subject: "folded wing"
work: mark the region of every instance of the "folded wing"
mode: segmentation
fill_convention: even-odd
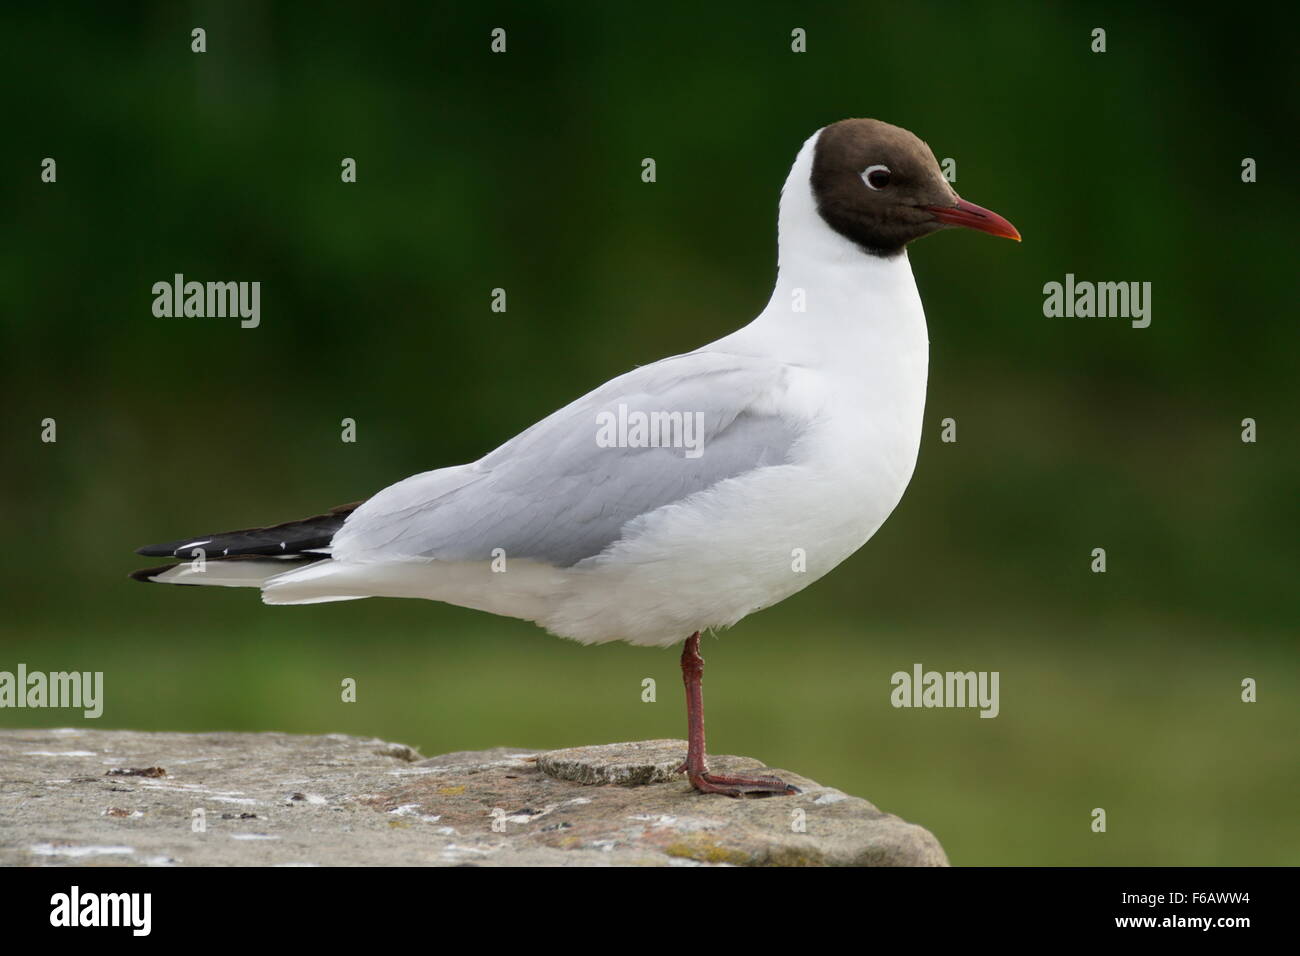
[[[565,568],[598,554],[620,537],[629,521],[723,481],[788,459],[805,423],[791,420],[779,410],[789,368],[770,360],[713,352],[698,352],[667,359],[622,375],[556,412],[474,464],[422,473],[389,487],[356,508],[333,538],[332,551],[335,561],[376,562],[399,560],[487,561],[500,549],[507,555]],[[637,434],[637,412],[660,424]]]

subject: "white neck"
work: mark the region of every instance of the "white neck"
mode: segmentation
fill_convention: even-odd
[[[820,131],[804,143],[782,190],[778,226],[778,274],[770,302],[753,322],[715,345],[746,352],[759,350],[795,364],[870,371],[864,367],[899,359],[913,360],[919,350],[923,360],[929,344],[924,315],[906,252],[888,259],[870,255],[832,229],[818,213],[810,184],[814,149]]]

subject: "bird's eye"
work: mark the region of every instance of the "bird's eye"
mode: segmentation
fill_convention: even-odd
[[[891,172],[887,166],[880,164],[870,166],[860,175],[869,188],[876,190],[884,189],[890,183]]]

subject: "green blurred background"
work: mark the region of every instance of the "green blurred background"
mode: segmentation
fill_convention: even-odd
[[[1237,17],[1137,12],[1129,5],[766,4],[370,5],[154,4],[11,7],[0,42],[8,146],[0,154],[7,228],[1,232],[4,600],[0,668],[104,670],[108,704],[99,722],[61,711],[0,711],[0,725],[371,734],[416,745],[426,754],[507,744],[543,748],[684,734],[676,650],[577,646],[522,623],[428,602],[380,601],[266,609],[251,591],[142,587],[124,579],[142,543],[302,516],[365,496],[412,472],[474,459],[576,395],[635,365],[696,347],[743,324],[765,304],[774,270],[777,193],[801,141],[826,122],[866,114],[909,127],[957,165],[957,191],[1008,216],[1026,237],[1021,246],[964,233],[923,240],[911,252],[933,339],[926,435],[912,488],[877,538],[824,581],[706,644],[710,749],[752,755],[868,798],[935,831],[956,864],[1293,864],[1300,861],[1297,663],[1294,241],[1295,11]],[[1001,671],[1001,716],[891,708],[889,675],[912,666]],[[262,327],[243,331],[233,319],[155,319],[150,286],[179,272],[199,280],[261,280]],[[1043,317],[1042,285],[1065,277],[1153,282],[1153,323]],[[489,53],[489,30],[507,28],[508,54]],[[1259,680],[1259,703],[1239,702],[1242,678]],[[359,680],[359,701],[339,702],[342,677]],[[340,183],[342,157],[358,159],[358,183]],[[940,419],[958,420],[958,443],[939,442]],[[208,53],[190,53],[191,27],[207,29]],[[1107,548],[1108,573],[1089,573],[1092,548]],[[790,53],[791,28],[807,29],[808,53]],[[44,417],[58,420],[58,444],[39,442]],[[38,180],[45,156],[58,160],[58,184]],[[488,310],[493,287],[508,290],[508,313]],[[1108,810],[1108,833],[1090,832],[1092,808]],[[1089,52],[1092,28],[1107,29],[1108,52]],[[341,418],[357,419],[358,442],[340,442]],[[1259,183],[1240,182],[1245,156],[1258,160]],[[1259,421],[1256,445],[1239,440],[1245,416]],[[658,680],[658,703],[640,701],[642,678]],[[657,159],[658,183],[639,180],[645,156]]]

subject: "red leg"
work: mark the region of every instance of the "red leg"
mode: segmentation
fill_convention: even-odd
[[[686,761],[677,771],[686,773],[692,786],[700,792],[722,794],[733,797],[748,795],[792,795],[800,791],[775,777],[749,777],[715,774],[709,773],[707,765],[702,695],[703,660],[699,653],[700,633],[696,633],[686,640],[681,658],[681,666],[688,708],[688,753]]]

